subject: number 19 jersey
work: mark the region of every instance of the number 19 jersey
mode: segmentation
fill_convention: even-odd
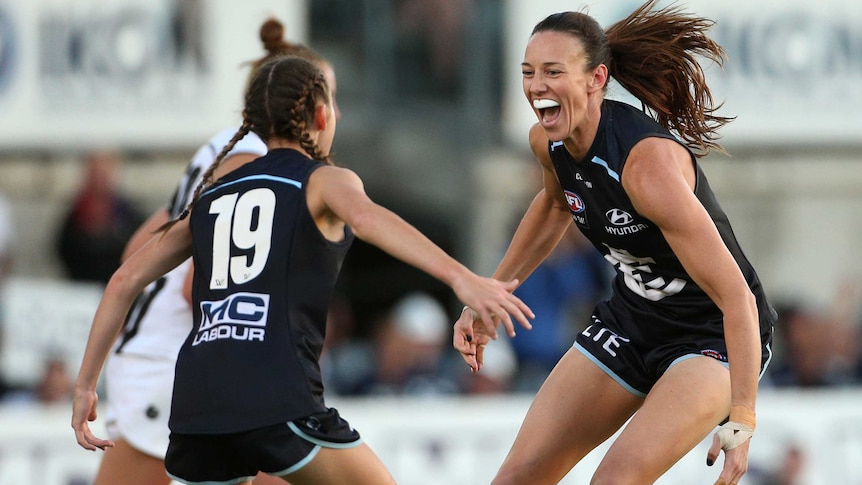
[[[328,241],[319,231],[307,208],[305,187],[311,172],[323,165],[292,149],[277,149],[225,176],[203,192],[191,215],[195,271],[193,289],[195,327],[180,350],[177,364],[170,427],[175,432],[195,434],[228,433],[249,430],[325,411],[319,359],[323,346],[328,306],[344,258],[353,238],[348,228],[341,242]]]

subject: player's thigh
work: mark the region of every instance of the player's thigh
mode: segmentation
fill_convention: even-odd
[[[667,370],[650,391],[642,406],[612,445],[596,472],[593,484],[603,484],[652,483],[699,443],[728,415],[730,407],[730,379],[728,369],[715,359],[699,356],[678,363]]]
[[[144,453],[136,449],[123,439],[115,441],[115,447],[106,449],[93,485],[167,485],[171,481],[166,473],[164,462],[160,459]]]
[[[312,460],[306,465],[296,472],[282,477],[293,485],[308,485],[326,483],[349,483],[353,485],[382,485],[395,484],[395,480],[382,462],[366,443],[347,449],[328,448],[321,448]]]
[[[560,360],[541,387],[530,407],[514,443],[495,480],[498,484],[509,483],[556,483],[584,456],[618,430],[642,403],[642,398],[625,389],[577,349],[572,348]]]
[[[289,485],[289,482],[287,482],[286,478],[282,478],[274,476],[261,472],[259,472],[256,477],[252,481],[252,485]]]

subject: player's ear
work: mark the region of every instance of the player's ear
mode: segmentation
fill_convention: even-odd
[[[589,88],[591,91],[603,89],[605,85],[608,81],[608,69],[606,65],[601,64],[595,68],[592,75]]]
[[[315,127],[318,131],[322,131],[326,129],[328,121],[327,117],[329,109],[327,105],[323,103],[319,103],[321,104],[316,105],[314,115]]]

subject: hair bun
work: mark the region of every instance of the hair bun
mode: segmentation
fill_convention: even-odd
[[[285,29],[283,24],[275,18],[270,18],[264,22],[260,29],[259,35],[264,47],[267,51],[274,52],[283,49],[285,45],[285,41],[283,40]]]

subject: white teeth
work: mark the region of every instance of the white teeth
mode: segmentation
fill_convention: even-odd
[[[559,102],[549,99],[534,99],[533,102],[533,106],[537,109],[543,109],[556,107],[560,106]]]

